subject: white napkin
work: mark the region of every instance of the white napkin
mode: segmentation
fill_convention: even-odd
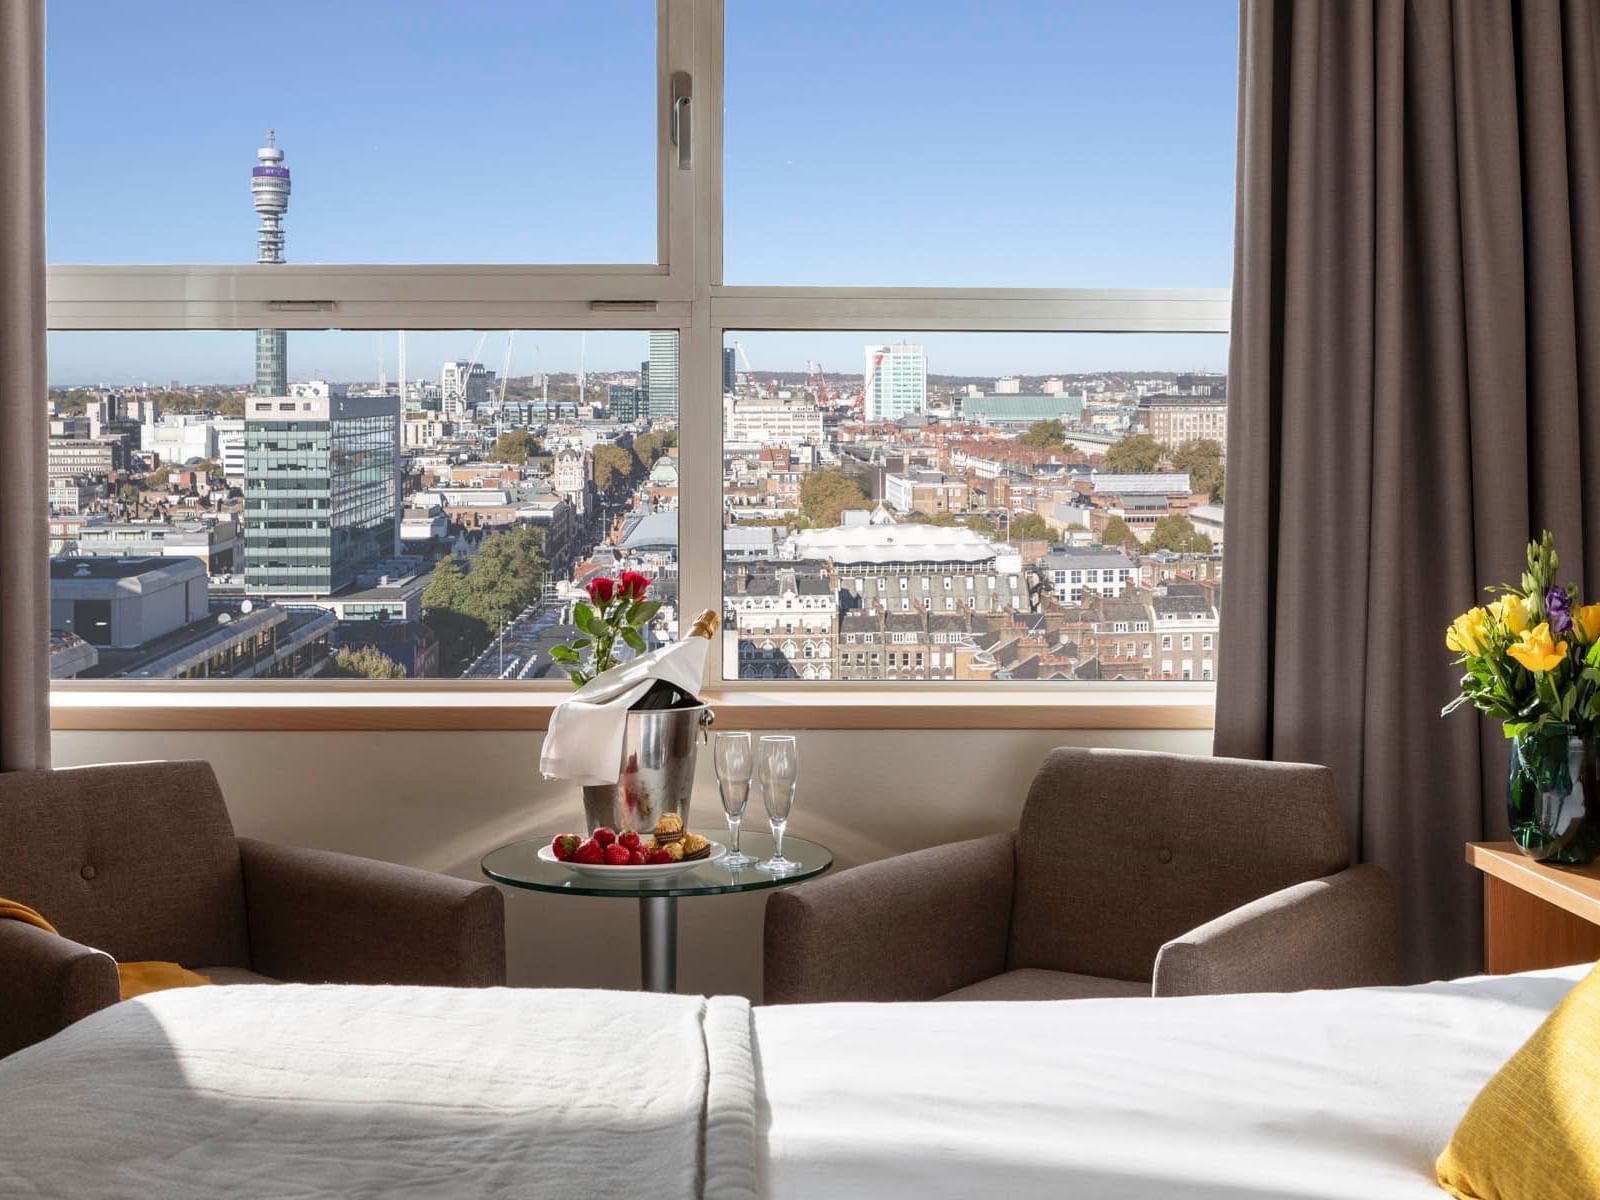
[[[540,768],[545,778],[568,780],[581,786],[613,784],[619,781],[627,711],[660,678],[693,695],[699,693],[709,639],[692,636],[619,664],[591,680],[553,710],[543,745]]]

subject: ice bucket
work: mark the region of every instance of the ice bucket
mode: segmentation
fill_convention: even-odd
[[[662,815],[676,813],[688,828],[689,810],[698,746],[706,737],[715,717],[704,702],[676,708],[630,711],[626,719],[618,784],[586,786],[582,789],[587,833],[603,825],[620,832],[628,828],[648,836]]]

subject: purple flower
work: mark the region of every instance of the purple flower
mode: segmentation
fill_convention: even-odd
[[[1568,593],[1560,586],[1552,586],[1546,590],[1544,598],[1546,612],[1552,634],[1560,635],[1572,629],[1572,600]]]

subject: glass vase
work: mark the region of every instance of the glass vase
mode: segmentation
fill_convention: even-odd
[[[1508,808],[1512,837],[1523,852],[1535,860],[1556,865],[1580,865],[1592,862],[1600,851],[1600,780],[1597,776],[1596,739],[1580,737],[1570,725],[1549,723],[1518,735],[1513,741],[1508,786]]]

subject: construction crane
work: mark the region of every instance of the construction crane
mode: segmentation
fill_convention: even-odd
[[[747,354],[741,342],[734,340],[733,345],[738,360],[742,363],[747,385],[758,390],[759,385],[755,377]]]
[[[818,407],[826,407],[830,401],[825,375],[821,364],[807,360],[806,366],[808,382],[815,390]]]
[[[503,409],[506,399],[507,386],[509,378],[509,370],[515,331],[507,331],[507,336],[502,361],[500,384],[498,399],[498,406]]]

